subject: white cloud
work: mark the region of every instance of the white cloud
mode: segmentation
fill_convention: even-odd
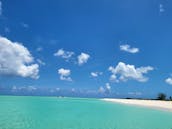
[[[81,65],[85,63],[87,63],[87,62],[90,57],[91,56],[85,53],[81,53],[78,57],[78,64]]]
[[[23,23],[22,21],[21,26],[25,28],[29,28],[29,25],[25,23]]]
[[[111,87],[109,83],[106,83],[105,86],[100,86],[98,90],[99,93],[106,93],[110,92],[111,88]]]
[[[160,4],[159,7],[159,12],[162,13],[165,11],[163,4]]]
[[[39,77],[38,72],[39,74],[39,65],[37,64],[33,64],[34,60],[34,59],[30,53],[28,49],[21,44],[17,42],[13,42],[4,37],[0,37],[0,74],[3,75],[12,75],[24,77],[28,77],[36,79],[40,78]]]
[[[95,72],[91,72],[91,76],[93,77],[97,77],[99,75]]]
[[[125,45],[120,45],[120,50],[123,51],[131,53],[134,53],[132,54],[139,52],[139,48],[131,48],[131,46],[127,44],[123,44]]]
[[[16,85],[15,87],[14,85],[12,88],[12,91],[16,91],[17,89]]]
[[[71,91],[74,92],[76,91],[75,88],[72,88]]]
[[[71,73],[69,69],[60,68],[58,71],[59,74],[63,76],[69,76]]]
[[[101,72],[91,72],[91,76],[94,77],[99,77],[97,76],[104,74]]]
[[[37,59],[37,62],[41,65],[45,65],[47,64],[40,59]]]
[[[107,90],[111,90],[111,87],[109,83],[106,83],[105,86]]]
[[[62,50],[64,49],[59,49],[55,54],[54,52],[54,56],[57,56],[67,60],[71,58],[74,54],[74,52],[68,51]]]
[[[44,49],[41,47],[40,47],[36,48],[37,53],[38,52],[40,52]]]
[[[103,89],[105,88],[101,86],[102,87],[99,87],[98,91],[99,93],[103,93],[107,90]]]
[[[166,79],[165,82],[170,85],[172,85],[172,78],[170,77]]]
[[[55,54],[54,52],[54,56],[60,57],[64,59],[66,60],[64,61],[69,61],[69,59],[73,59],[76,57],[72,58],[75,54],[74,52],[70,51],[66,51],[61,48],[62,49],[59,49]],[[87,62],[90,57],[91,56],[85,53],[81,53],[81,54],[77,56],[77,64],[81,65],[85,63],[87,63]]]
[[[2,2],[0,0],[0,17],[2,14]]]
[[[32,91],[37,90],[37,88],[33,86],[28,86],[27,89],[28,91]]]
[[[116,75],[114,74],[111,75],[109,80],[113,82],[119,82],[119,80],[118,80]]]
[[[153,67],[149,66],[145,67],[134,68],[136,67],[133,65],[126,64],[122,62],[119,62],[117,66],[115,68],[111,66],[110,66],[108,70],[112,73],[111,77],[110,78],[111,82],[112,80],[117,82],[120,81],[126,81],[130,79],[131,79],[141,82],[145,82],[149,79],[143,75],[147,73],[152,70],[153,70]]]
[[[133,95],[138,96],[142,95],[142,92],[128,92],[129,95]]]
[[[61,76],[60,75],[60,80],[68,81],[72,81],[71,77]]]
[[[60,68],[58,71],[59,76],[60,74],[60,80],[71,81],[72,81],[71,76],[70,78],[71,71],[68,69]]]
[[[60,91],[60,88],[58,87],[57,86],[56,91]]]
[[[12,89],[12,91],[17,91],[24,90],[30,92],[37,90],[37,88],[33,86],[25,86],[19,87],[13,86]]]

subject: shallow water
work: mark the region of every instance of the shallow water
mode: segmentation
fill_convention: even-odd
[[[96,99],[91,99],[69,98],[44,97],[8,96],[0,96],[0,129],[172,129],[172,112],[168,112],[146,108],[118,104],[104,101]]]

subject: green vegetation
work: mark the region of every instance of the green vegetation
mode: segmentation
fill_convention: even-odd
[[[170,95],[169,100],[172,101],[172,96],[171,97]]]
[[[166,94],[162,93],[159,93],[157,97],[157,100],[166,100]]]
[[[157,97],[157,100],[161,100],[172,101],[172,97],[171,95],[168,99],[167,96],[167,95],[163,93],[159,93]]]

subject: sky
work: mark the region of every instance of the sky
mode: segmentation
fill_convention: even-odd
[[[159,92],[163,92],[169,96],[172,95],[172,62],[171,58],[172,52],[172,1],[168,0],[144,0],[140,1],[136,0],[89,0],[85,1],[75,0],[43,0],[31,0],[27,1],[19,0],[0,0],[0,94],[43,95],[53,95],[91,97],[120,97],[151,98],[155,98]]]

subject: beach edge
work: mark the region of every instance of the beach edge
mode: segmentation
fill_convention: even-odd
[[[172,101],[168,101],[154,100],[147,100],[131,99],[123,99],[107,98],[102,98],[101,100],[109,102],[118,103],[127,105],[131,105],[136,106],[145,107],[153,109],[163,110],[164,111],[168,111],[172,112]]]

